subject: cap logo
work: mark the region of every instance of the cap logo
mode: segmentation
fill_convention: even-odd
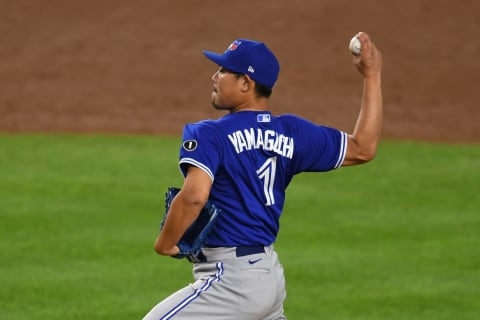
[[[251,66],[248,67],[248,72],[253,73],[255,72],[255,69]]]
[[[228,48],[227,49],[227,50],[232,51],[236,50],[241,43],[240,41],[235,41],[233,42],[232,42]]]

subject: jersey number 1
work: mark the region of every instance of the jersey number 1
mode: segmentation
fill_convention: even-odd
[[[275,201],[273,192],[273,188],[275,179],[276,165],[277,157],[272,157],[267,159],[264,163],[256,172],[259,178],[263,180],[264,184],[264,191],[266,199],[266,206],[274,205]]]

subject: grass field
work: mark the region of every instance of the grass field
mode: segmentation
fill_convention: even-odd
[[[288,319],[363,319],[418,319],[447,320],[479,319],[480,308],[480,146],[427,144],[403,142],[384,142],[375,161],[366,165],[322,174],[300,174],[293,182],[289,190],[279,238],[276,247],[286,271],[288,296],[285,307]],[[0,319],[10,320],[63,319],[139,319],[162,298],[191,281],[191,267],[188,262],[157,256],[152,248],[163,210],[163,194],[167,186],[181,185],[181,178],[177,165],[179,139],[141,136],[0,135]]]

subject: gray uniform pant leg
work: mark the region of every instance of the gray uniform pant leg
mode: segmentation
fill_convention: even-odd
[[[143,320],[166,320],[170,319],[181,320],[193,319],[198,320],[280,320],[287,319],[283,312],[283,303],[286,296],[285,283],[283,268],[279,262],[276,252],[270,247],[266,247],[266,252],[237,258],[195,264],[193,271],[195,282],[181,289],[158,304],[145,316]],[[206,252],[206,256],[219,257],[225,256],[220,250],[235,250],[231,248],[215,248],[213,254]]]

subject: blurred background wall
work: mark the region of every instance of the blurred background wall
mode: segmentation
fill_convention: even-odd
[[[281,73],[271,100],[271,109],[274,114],[295,113],[316,122],[349,131],[353,129],[361,97],[362,79],[352,64],[347,46],[351,37],[359,31],[368,32],[384,55],[384,93],[385,115],[384,134],[385,138],[456,142],[480,142],[479,80],[480,66],[480,1],[418,0],[390,1],[305,0],[299,1],[275,0],[249,1],[186,0],[178,1],[150,0],[141,1],[69,0],[0,0],[0,132],[74,132],[156,134],[180,135],[184,123],[224,115],[210,106],[211,76],[217,68],[200,53],[205,49],[222,53],[235,38],[249,38],[265,42],[276,54],[281,64]]]

